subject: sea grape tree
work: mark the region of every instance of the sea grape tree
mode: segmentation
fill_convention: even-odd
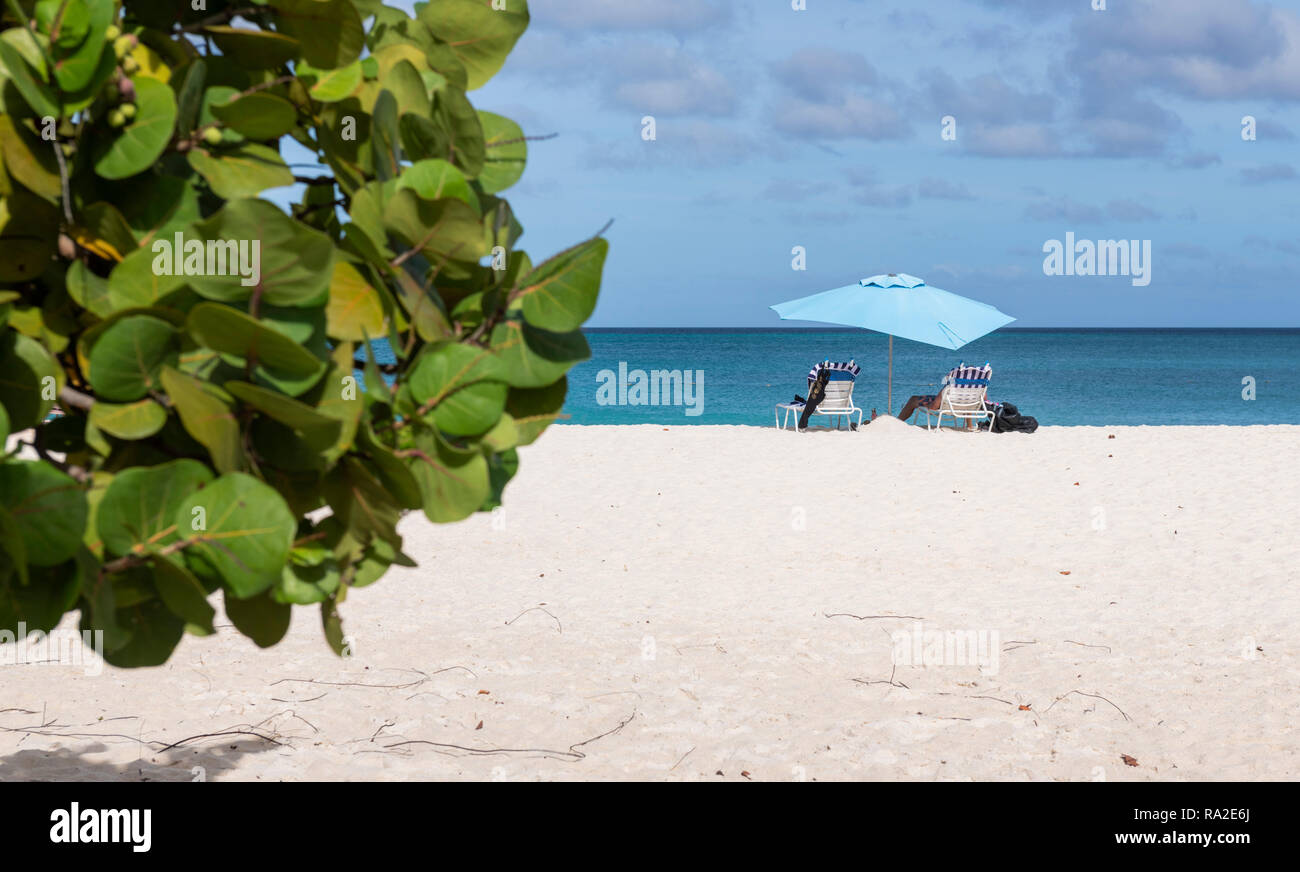
[[[407,13],[373,0],[6,0],[0,31],[0,433],[19,442],[0,461],[0,630],[50,631],[68,611],[79,610],[82,630],[102,630],[104,658],[121,667],[165,662],[185,633],[209,635],[219,599],[233,626],[263,647],[282,639],[295,604],[316,607],[329,645],[343,652],[340,606],[349,591],[375,582],[394,564],[411,566],[396,524],[410,510],[442,524],[497,507],[527,445],[561,414],[567,369],[590,354],[580,328],[595,306],[607,243],[599,234],[536,265],[517,244],[524,230],[503,194],[524,171],[529,140],[516,122],[474,107],[467,96],[497,72],[529,22],[525,0],[432,0]],[[301,200],[284,209],[260,194],[301,189]],[[380,365],[369,343],[386,339],[397,361]]]

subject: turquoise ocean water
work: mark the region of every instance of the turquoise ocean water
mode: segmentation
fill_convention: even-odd
[[[894,340],[894,412],[913,393],[934,393],[943,374],[958,363],[993,365],[990,399],[1012,402],[1043,425],[1126,424],[1300,424],[1300,329],[1002,329],[953,352],[901,339]],[[647,329],[587,331],[593,358],[571,369],[565,410],[572,424],[662,423],[667,425],[724,424],[773,425],[773,406],[805,392],[807,370],[820,359],[855,360],[863,368],[854,391],[855,403],[866,410],[886,411],[887,337],[862,330]],[[621,361],[629,369],[703,371],[702,414],[686,416],[686,405],[637,406],[599,403],[602,369],[617,373]],[[1255,400],[1242,399],[1245,378],[1254,378]]]

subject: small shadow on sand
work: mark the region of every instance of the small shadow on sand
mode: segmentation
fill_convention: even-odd
[[[99,742],[74,749],[64,747],[21,750],[0,758],[0,782],[173,782],[221,780],[222,774],[237,768],[242,757],[274,749],[275,744],[247,737],[204,747],[182,747],[163,752],[147,750],[140,758],[126,762],[112,762],[93,758],[112,753],[113,749]]]

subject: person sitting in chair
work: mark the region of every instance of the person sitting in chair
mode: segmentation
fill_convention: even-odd
[[[901,420],[908,421],[917,410],[922,408],[937,411],[941,405],[944,389],[953,384],[960,383],[959,379],[967,383],[972,379],[980,378],[984,368],[970,367],[960,364],[947,373],[941,381],[941,390],[935,395],[914,395],[909,398],[898,416]],[[965,428],[970,429],[973,422],[968,417],[965,421]]]

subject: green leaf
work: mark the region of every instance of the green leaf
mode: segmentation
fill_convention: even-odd
[[[477,0],[433,0],[419,9],[417,16],[439,40],[449,45],[466,70],[469,89],[477,89],[487,82],[503,65],[507,56],[530,22],[526,0],[505,0],[501,4],[481,2]]]
[[[187,623],[196,625],[209,634],[215,631],[213,625],[215,610],[207,600],[207,593],[195,577],[183,567],[165,558],[155,557],[152,563],[154,571],[153,581],[162,601],[173,614]]]
[[[354,93],[360,85],[363,79],[362,64],[360,60],[331,70],[319,70],[305,63],[298,64],[295,69],[297,76],[308,88],[308,92],[313,99],[326,103],[337,102],[346,98]]]
[[[485,163],[477,179],[485,192],[496,193],[510,187],[520,179],[525,169],[527,154],[527,142],[519,125],[506,117],[481,110],[478,114],[482,127],[486,151]]]
[[[27,585],[15,584],[13,578],[6,578],[7,573],[0,573],[0,628],[16,631],[20,622],[25,623],[28,634],[37,631],[48,633],[57,626],[65,613],[74,606],[80,594],[83,579],[80,564],[74,560],[68,560],[44,567],[32,567],[29,572],[29,579]],[[0,554],[0,564],[5,556]]]
[[[483,169],[486,155],[484,135],[479,116],[463,91],[452,88],[444,88],[434,94],[434,121],[443,130],[446,137],[450,160],[470,177],[477,177]]]
[[[551,423],[560,418],[567,391],[567,378],[561,378],[556,383],[541,388],[529,389],[511,388],[507,398],[506,411],[514,419],[518,434],[518,445],[532,444]]]
[[[399,506],[404,509],[416,509],[422,505],[422,499],[418,484],[403,461],[392,451],[375,437],[369,425],[358,428],[357,449],[365,455],[372,473]]]
[[[297,121],[297,112],[293,104],[281,97],[264,92],[256,92],[238,98],[231,102],[212,105],[212,113],[225,124],[250,139],[257,140],[277,139],[292,130]]]
[[[501,358],[506,381],[513,387],[533,388],[550,385],[560,378],[574,365],[590,357],[590,348],[581,330],[576,330],[566,333],[555,333],[538,328],[516,319],[506,319],[493,328],[491,339],[492,350]]]
[[[209,26],[203,29],[213,40],[224,56],[229,56],[242,66],[255,69],[266,69],[277,68],[296,57],[300,48],[298,41],[291,36],[266,30],[257,30],[224,26]]]
[[[355,378],[352,374],[350,365],[343,369],[336,365],[329,370],[316,389],[319,393],[315,406],[319,413],[341,421],[341,430],[337,443],[325,453],[325,462],[332,464],[352,447],[360,418],[365,408],[364,398],[359,395]]]
[[[101,578],[99,574],[99,562],[84,546],[78,553],[78,560],[82,565],[83,578],[80,628],[84,631],[102,631],[104,651],[111,652],[121,649],[130,639],[130,632],[118,623],[113,578]]]
[[[96,41],[96,36],[92,35],[70,56],[55,61],[56,78],[63,90],[63,112],[65,117],[81,111],[92,104],[98,97],[102,89],[115,71],[117,59],[111,43]],[[103,0],[96,0],[101,5]]]
[[[244,462],[239,425],[233,411],[228,403],[203,388],[204,383],[165,366],[160,373],[161,382],[178,413],[185,430],[199,443],[207,449],[217,470],[224,473],[242,469]]]
[[[0,282],[17,282],[28,281],[38,276],[46,269],[55,251],[60,219],[57,209],[47,201],[22,189],[15,189],[8,197],[0,198]]]
[[[406,270],[398,270],[393,275],[403,305],[420,338],[426,341],[436,341],[448,338],[454,334],[437,293],[419,283]]]
[[[184,621],[172,614],[161,599],[154,598],[117,609],[116,618],[125,633],[129,634],[126,643],[115,649],[106,648],[103,659],[110,664],[120,668],[138,668],[158,666],[166,662],[184,634]]]
[[[299,40],[302,55],[312,66],[323,69],[333,69],[347,65],[358,59],[364,46],[364,32],[361,18],[350,0],[271,0],[270,5],[275,9],[279,30]]]
[[[363,341],[369,336],[381,336],[385,331],[385,316],[383,299],[379,293],[352,264],[340,259],[335,261],[326,311],[329,335],[337,339],[352,341]]]
[[[296,525],[295,519],[282,497],[270,486],[246,474],[235,472],[224,474],[184,500],[176,512],[174,522],[183,535],[195,543],[184,551],[187,561],[193,556],[198,557],[220,577],[228,590],[241,599],[254,596],[274,584],[288,559]],[[201,519],[207,523],[194,529]]]
[[[519,460],[517,451],[511,448],[492,455],[488,460],[489,470],[489,495],[480,507],[479,511],[490,511],[502,505],[502,500],[505,487],[518,471]]]
[[[151,251],[153,242],[159,239],[173,239],[175,232],[187,230],[189,225],[200,218],[200,186],[193,184],[191,179],[165,175],[147,174],[117,185],[113,197],[140,245]]]
[[[62,113],[58,100],[52,88],[45,83],[43,75],[29,64],[15,47],[7,41],[0,39],[0,65],[7,69],[8,81],[12,82],[26,104],[31,114],[40,117],[60,117]],[[15,108],[9,105],[9,114],[15,114]]]
[[[119,404],[97,401],[92,407],[88,417],[90,424],[104,432],[121,439],[135,440],[148,438],[162,429],[167,419],[167,411],[153,399],[146,398],[133,403]]]
[[[238,357],[245,361],[256,360],[258,365],[288,376],[306,376],[320,373],[326,367],[323,362],[284,334],[229,306],[205,302],[197,305],[191,310],[186,322],[186,331],[199,343],[213,350]]]
[[[277,151],[265,145],[249,142],[230,148],[195,147],[186,154],[191,167],[205,179],[219,197],[228,200],[254,196],[265,190],[293,184],[293,174]]]
[[[134,79],[137,112],[135,117],[113,137],[104,132],[96,141],[93,149],[95,172],[105,179],[123,179],[144,171],[156,162],[173,135],[177,112],[175,98],[169,86],[155,79],[144,77]]]
[[[21,124],[16,124],[10,115],[0,115],[0,150],[5,168],[11,176],[34,193],[52,200],[61,195],[61,184],[57,162],[53,151],[54,143],[47,142]]]
[[[185,74],[175,95],[178,107],[177,130],[184,134],[195,129],[203,99],[203,94],[207,73],[207,65],[202,57],[191,60],[185,68]],[[223,48],[223,55],[227,53]]]
[[[63,382],[62,368],[40,342],[11,330],[2,330],[0,334],[0,403],[6,408],[11,426],[17,432],[40,424],[53,406]]]
[[[316,565],[300,565],[292,562],[285,567],[280,578],[271,595],[278,603],[305,605],[323,602],[337,590],[340,582],[340,572],[337,564],[331,557]]]
[[[425,516],[435,523],[446,523],[462,520],[477,511],[489,494],[489,477],[487,461],[482,452],[476,449],[464,450],[454,448],[433,429],[422,425],[415,425],[415,449],[420,454],[411,456],[408,462],[421,490]]]
[[[396,100],[398,116],[409,114],[428,116],[431,111],[431,103],[429,95],[419,73],[410,61],[402,60],[391,68],[381,81],[385,89],[391,92]]]
[[[420,198],[431,201],[446,197],[461,200],[473,208],[476,214],[480,209],[479,200],[462,172],[448,161],[440,159],[426,159],[418,161],[405,169],[400,176],[397,183],[398,190],[408,188],[415,192]]]
[[[193,232],[197,238],[213,241],[230,240],[248,240],[251,253],[253,241],[258,243],[263,303],[282,306],[317,306],[327,299],[333,270],[334,246],[328,236],[289,217],[269,202],[253,199],[233,200],[211,217],[194,225]],[[188,281],[197,293],[209,299],[231,301],[248,299],[252,287],[241,285],[241,276],[189,276]]]
[[[346,656],[348,649],[340,617],[337,610],[337,601],[332,599],[321,604],[321,611],[322,627],[327,643],[335,654],[341,657]]]
[[[86,15],[82,38],[74,44],[66,44],[55,52],[54,77],[64,94],[77,94],[79,98],[71,102],[76,105],[65,105],[65,111],[71,112],[88,105],[114,66],[116,58],[111,45],[105,38],[105,32],[115,16],[114,4],[105,0],[90,0],[82,5]]]
[[[111,324],[96,338],[89,355],[89,377],[98,397],[112,401],[135,401],[158,386],[158,370],[164,365],[176,363],[179,351],[178,334],[169,322],[148,315],[132,315],[117,320]]]
[[[200,101],[196,130],[205,130],[210,127],[217,130],[222,135],[218,146],[236,146],[246,142],[246,138],[232,129],[222,125],[213,112],[213,107],[233,100],[241,93],[240,89],[225,84],[212,84],[203,91]],[[213,78],[221,78],[221,66],[216,66],[213,70]],[[214,65],[225,59],[209,57],[207,61]],[[203,146],[212,145],[203,140]]]
[[[495,425],[481,437],[481,443],[485,449],[494,452],[502,452],[512,449],[518,444],[519,436],[519,430],[512,416],[507,413],[503,413]]]
[[[516,294],[523,302],[523,315],[531,325],[555,332],[566,332],[579,329],[595,309],[604,261],[608,250],[608,242],[601,237],[585,242],[544,262],[521,280]]]
[[[149,307],[185,286],[186,277],[172,274],[170,254],[161,253],[161,243],[172,240],[156,240],[154,245],[159,247],[157,254],[147,248],[138,248],[130,252],[109,274],[106,287],[101,290],[107,295],[104,303],[110,310],[108,314],[125,309]],[[94,285],[94,279],[87,277],[87,285]],[[164,269],[155,268],[164,264],[169,265]]]
[[[100,539],[107,550],[117,555],[155,552],[189,534],[191,518],[178,528],[176,517],[179,506],[213,479],[211,471],[202,463],[189,459],[180,459],[157,466],[127,469],[117,474],[100,499],[96,511],[96,523]]]
[[[327,475],[324,484],[325,493],[334,515],[357,541],[368,542],[375,536],[400,546],[401,539],[395,530],[403,507],[367,466],[354,457],[347,456]]]
[[[45,461],[19,461],[0,464],[0,494],[4,494],[4,506],[19,530],[26,547],[28,563],[37,566],[53,566],[71,558],[80,546],[85,529],[88,507],[85,491],[75,480]]]
[[[280,641],[287,632],[291,621],[291,606],[274,601],[269,591],[247,598],[235,598],[227,590],[224,600],[226,614],[236,628],[261,648],[269,647]]]
[[[423,408],[432,408],[432,420],[441,430],[454,435],[476,435],[484,432],[496,422],[504,408],[507,390],[500,361],[488,350],[454,342],[444,342],[428,346],[422,351],[409,376],[409,385],[415,401]]]
[[[424,200],[412,190],[404,188],[396,191],[385,207],[383,217],[386,229],[405,245],[418,249],[430,262],[437,263],[447,259],[474,262],[487,253],[482,225],[479,217],[472,207],[459,200],[446,198],[435,201]]]
[[[400,172],[401,149],[398,123],[399,119],[396,97],[385,88],[379,92],[371,113],[371,159],[376,179],[383,181],[393,178]]]
[[[51,45],[61,51],[73,50],[84,41],[90,28],[90,14],[86,3],[82,0],[37,0],[34,9],[36,22],[40,32],[49,36]]]
[[[138,248],[137,240],[122,213],[113,204],[99,200],[80,209],[77,223],[72,229],[72,234],[79,244],[106,260],[119,261]]]
[[[30,578],[25,543],[22,530],[4,505],[0,503],[0,585],[6,581],[11,573],[16,573],[22,586],[30,585]]]
[[[336,443],[342,431],[342,423],[337,419],[322,414],[310,406],[290,398],[279,392],[238,381],[229,381],[224,384],[225,390],[270,418],[294,430],[302,438],[304,446],[314,453],[322,452]]]

